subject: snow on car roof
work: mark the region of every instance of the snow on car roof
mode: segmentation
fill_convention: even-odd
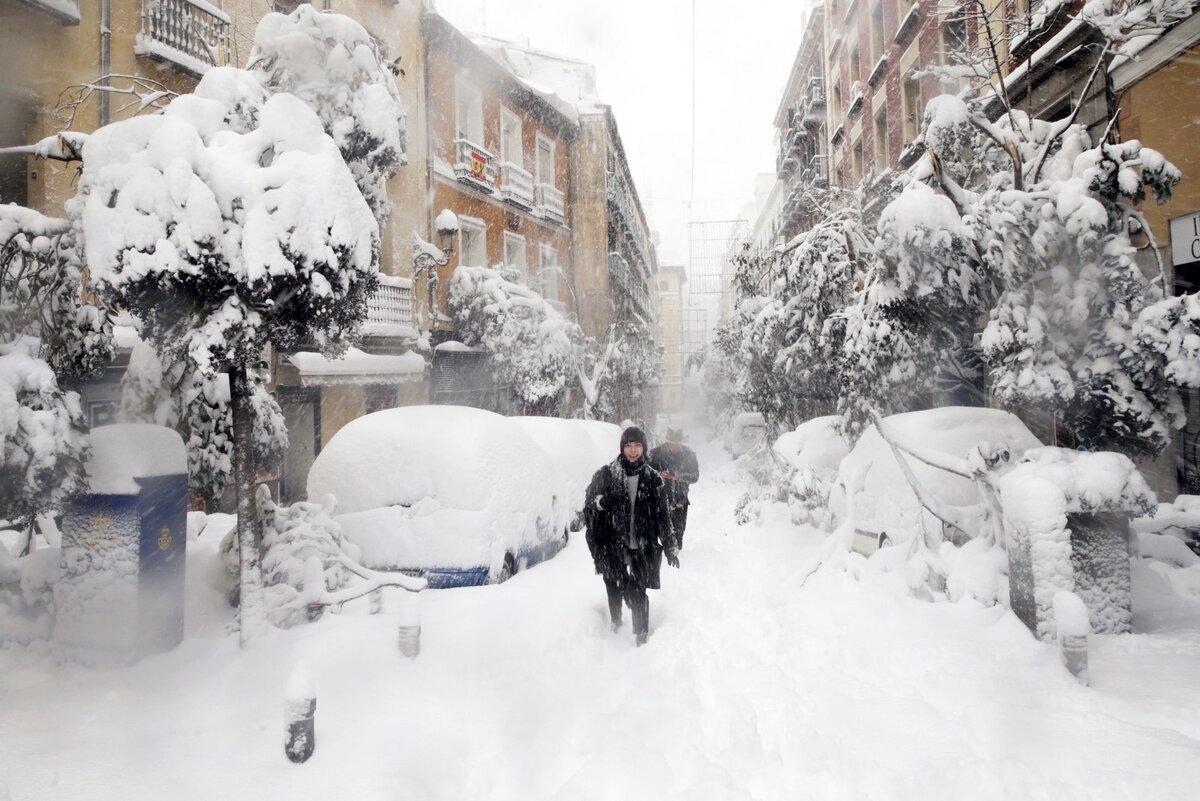
[[[321,497],[328,492],[337,499],[339,514],[390,506],[410,506],[430,496],[456,509],[479,511],[498,507],[521,510],[539,509],[549,488],[554,485],[555,466],[544,451],[524,430],[501,415],[475,408],[439,405],[402,407],[376,412],[353,420],[337,432],[315,460],[308,477],[308,497]]]

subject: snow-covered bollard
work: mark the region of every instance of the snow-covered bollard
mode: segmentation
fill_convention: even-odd
[[[294,668],[289,681],[285,702],[285,751],[289,760],[298,763],[306,762],[311,756],[315,748],[315,708],[316,704],[315,691],[311,675],[304,664],[300,663]]]
[[[417,657],[420,652],[420,640],[421,630],[418,597],[416,592],[404,592],[401,597],[398,642],[401,653],[406,657],[412,659]]]
[[[1084,602],[1075,593],[1063,590],[1055,594],[1053,603],[1058,642],[1066,668],[1084,684],[1088,684],[1088,636],[1090,632],[1089,610]]]
[[[373,615],[378,614],[382,611],[383,605],[383,593],[382,588],[377,588],[368,593],[369,609],[369,613]]]

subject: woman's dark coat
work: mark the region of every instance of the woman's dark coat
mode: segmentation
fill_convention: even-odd
[[[597,571],[611,582],[624,586],[631,580],[642,588],[659,589],[663,549],[674,546],[674,537],[667,508],[667,496],[663,480],[644,458],[640,467],[635,509],[634,532],[642,548],[631,552],[627,547],[629,524],[629,503],[623,459],[619,457],[613,462],[600,468],[594,475],[587,491],[585,510],[587,529],[586,539]],[[631,554],[630,570],[626,570],[626,552]],[[603,510],[597,510],[595,499],[600,497]]]

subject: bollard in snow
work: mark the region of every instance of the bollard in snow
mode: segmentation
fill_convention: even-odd
[[[421,628],[417,593],[405,592],[401,594],[400,614],[398,640],[401,653],[406,657],[410,659],[416,658],[420,651],[420,640]]]
[[[285,701],[285,751],[289,760],[296,763],[306,762],[315,750],[315,711],[316,699],[312,679],[305,665],[300,662],[292,672]]]
[[[378,614],[382,611],[383,605],[383,592],[382,588],[377,588],[368,593],[369,609],[369,613],[373,615]]]
[[[1058,641],[1064,663],[1070,672],[1083,684],[1088,685],[1088,635],[1090,630],[1089,613],[1085,604],[1074,592],[1060,591],[1055,594],[1053,602]]]

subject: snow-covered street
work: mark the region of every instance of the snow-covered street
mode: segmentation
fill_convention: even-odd
[[[732,520],[738,485],[717,481],[727,457],[714,444],[696,443],[705,477],[696,487],[681,571],[664,568],[663,590],[651,594],[651,638],[638,650],[629,629],[609,632],[603,591],[580,534],[559,556],[500,585],[423,593],[422,653],[409,662],[396,646],[397,595],[387,595],[383,614],[371,617],[363,600],[312,625],[277,631],[245,652],[226,628],[235,616],[218,591],[220,565],[210,531],[189,547],[188,634],[183,646],[125,671],[52,664],[51,656],[24,649],[0,649],[0,798],[25,799],[609,799],[1191,799],[1200,778],[1200,724],[1193,682],[1200,655],[1200,624],[1171,606],[1139,606],[1138,625],[1156,627],[1154,634],[1094,638],[1090,687],[1081,686],[1060,664],[1056,648],[1035,641],[1010,610],[973,604],[925,604],[884,583],[858,582],[844,573],[820,570],[806,581],[823,535],[782,523],[740,527]],[[283,688],[298,661],[306,662],[317,688],[317,748],[310,762],[294,766],[283,757]]]

